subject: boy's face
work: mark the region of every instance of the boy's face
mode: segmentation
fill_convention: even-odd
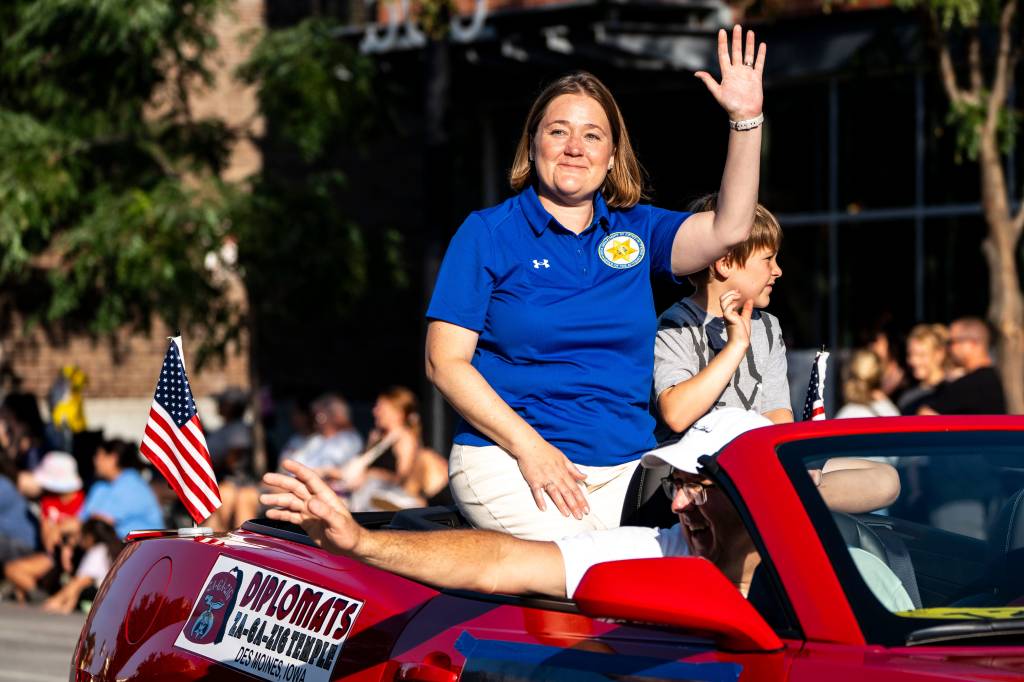
[[[756,308],[764,308],[769,304],[773,286],[776,280],[782,275],[782,271],[777,261],[777,252],[764,248],[754,251],[742,265],[732,265],[727,281],[727,285],[740,291],[741,303],[752,299]]]

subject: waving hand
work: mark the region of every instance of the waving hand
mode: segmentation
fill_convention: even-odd
[[[269,487],[278,491],[260,495],[260,501],[264,504],[273,507],[267,511],[267,518],[285,521],[301,526],[318,546],[337,554],[347,554],[355,549],[363,530],[354,520],[342,501],[313,470],[292,460],[284,460],[282,467],[294,477],[276,473],[266,473],[262,481]]]
[[[722,78],[720,84],[706,71],[699,71],[694,75],[702,80],[712,95],[734,121],[753,118],[762,113],[763,95],[762,78],[766,55],[766,44],[761,43],[755,54],[755,36],[753,31],[747,31],[745,45],[744,45],[742,28],[738,24],[732,29],[731,51],[726,30],[721,28],[718,35],[718,55]]]

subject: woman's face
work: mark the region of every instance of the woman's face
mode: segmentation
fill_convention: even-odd
[[[941,348],[937,348],[931,343],[925,340],[909,339],[907,347],[907,362],[916,380],[925,381],[929,379],[936,370],[940,368],[945,358],[945,351]]]
[[[610,123],[599,103],[589,96],[578,94],[566,94],[553,99],[549,104],[532,140],[534,167],[541,194],[571,204],[589,202],[604,182],[614,153]]]
[[[401,411],[389,400],[383,397],[379,397],[374,406],[373,411],[376,427],[384,431],[390,431],[394,429],[402,427],[404,423],[404,417]]]

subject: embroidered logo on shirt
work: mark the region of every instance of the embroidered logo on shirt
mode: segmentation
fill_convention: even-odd
[[[616,232],[610,234],[603,239],[598,247],[598,252],[601,259],[608,266],[617,269],[625,269],[632,268],[643,260],[645,253],[645,246],[636,234],[629,232]]]
[[[547,258],[541,260],[533,259],[532,261],[534,269],[539,269],[542,267],[546,269],[550,268],[549,261]]]

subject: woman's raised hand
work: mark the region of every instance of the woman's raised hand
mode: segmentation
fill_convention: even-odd
[[[732,44],[730,48],[726,30],[721,28],[718,34],[718,54],[722,78],[719,84],[708,72],[698,71],[695,76],[701,79],[718,103],[724,108],[731,120],[736,121],[754,118],[762,113],[763,99],[762,77],[766,54],[766,46],[764,42],[755,50],[756,41],[753,31],[747,31],[744,45],[742,28],[737,24],[732,31]]]
[[[586,477],[562,452],[545,441],[541,441],[541,446],[525,455],[518,455],[516,459],[521,472],[529,486],[538,508],[542,511],[546,510],[545,496],[549,497],[563,516],[572,515],[579,520],[590,511],[580,484]]]

